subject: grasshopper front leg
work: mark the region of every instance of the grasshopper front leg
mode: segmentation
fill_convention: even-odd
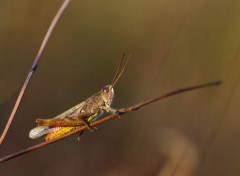
[[[100,108],[108,112],[112,112],[113,114],[118,112],[119,111],[109,106],[100,106]]]
[[[100,108],[108,112],[112,112],[114,114],[118,114],[119,118],[122,113],[122,110],[124,109],[117,110],[109,106],[101,106]]]

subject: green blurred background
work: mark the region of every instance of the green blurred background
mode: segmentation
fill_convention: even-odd
[[[153,97],[169,91],[222,78],[223,84],[219,87],[211,87],[175,96],[147,106],[137,111],[125,115],[121,118],[112,120],[99,126],[99,130],[92,133],[86,131],[79,142],[75,135],[54,144],[7,162],[0,165],[0,175],[45,175],[123,176],[122,175],[146,176],[150,175],[167,176],[173,175],[178,176],[201,175],[212,176],[240,175],[240,116],[239,108],[240,50],[240,1],[236,0],[174,0],[170,1],[166,0],[79,1],[73,0],[65,12],[52,35],[35,74],[26,92],[16,116],[0,152],[2,156],[44,141],[42,139],[32,140],[28,138],[28,131],[34,127],[36,118],[51,118],[73,106],[98,91],[105,85],[111,82],[119,60],[123,51],[131,53],[132,57],[124,74],[117,84],[115,90],[114,108],[127,107],[145,99]],[[34,0],[2,0],[0,5],[0,129],[3,130],[24,80],[36,55],[42,40],[51,21],[62,1]]]

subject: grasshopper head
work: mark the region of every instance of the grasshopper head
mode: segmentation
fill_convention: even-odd
[[[120,58],[120,62],[119,64],[116,72],[112,82],[111,85],[107,85],[102,89],[100,93],[101,93],[101,96],[106,106],[110,106],[113,100],[114,94],[114,88],[113,88],[116,83],[121,76],[130,58],[130,55],[128,58],[126,62],[121,71],[120,73],[120,68],[122,64],[122,62],[125,56],[125,53],[123,53],[121,60]]]
[[[113,100],[114,94],[114,90],[112,85],[107,85],[101,90],[101,94],[103,101],[104,101],[106,106],[110,106]]]

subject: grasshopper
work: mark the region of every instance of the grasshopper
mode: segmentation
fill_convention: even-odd
[[[128,58],[120,73],[121,64],[125,56],[125,52],[121,58],[114,77],[112,83],[103,87],[99,92],[88,98],[84,101],[80,103],[68,110],[51,119],[37,119],[36,122],[38,126],[29,131],[29,136],[32,140],[40,137],[46,134],[45,141],[56,138],[65,134],[79,127],[83,126],[87,126],[90,131],[94,131],[90,128],[89,124],[94,121],[98,119],[103,113],[105,111],[113,113],[118,113],[117,109],[112,108],[111,106],[114,96],[114,86],[121,76],[124,71],[129,60],[130,56]]]

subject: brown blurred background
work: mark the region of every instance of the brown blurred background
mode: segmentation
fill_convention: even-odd
[[[203,176],[236,176],[240,175],[240,112],[238,108],[240,101],[239,81],[240,77],[240,10],[240,0],[174,0],[170,1],[166,0],[79,1],[73,0],[61,19],[51,37],[38,68],[28,88],[8,134],[0,152],[2,156],[44,141],[42,139],[32,140],[28,138],[28,131],[34,127],[36,118],[50,118],[68,109],[98,91],[106,84],[111,82],[119,60],[123,51],[133,54],[131,60],[123,76],[116,85],[113,108],[127,107],[141,101],[175,89],[219,79],[223,79],[223,84],[219,87],[211,87],[175,96],[147,106],[137,111],[128,114],[119,119],[115,119],[99,126],[99,130],[92,133],[87,131],[78,143],[76,135],[54,144],[7,162],[0,165],[0,175],[22,175],[26,176],[37,175],[46,176],[50,175],[117,176],[149,176],[153,175],[164,176]],[[0,6],[0,129],[3,130],[21,87],[39,48],[45,33],[51,21],[62,1],[32,0],[2,0]]]

